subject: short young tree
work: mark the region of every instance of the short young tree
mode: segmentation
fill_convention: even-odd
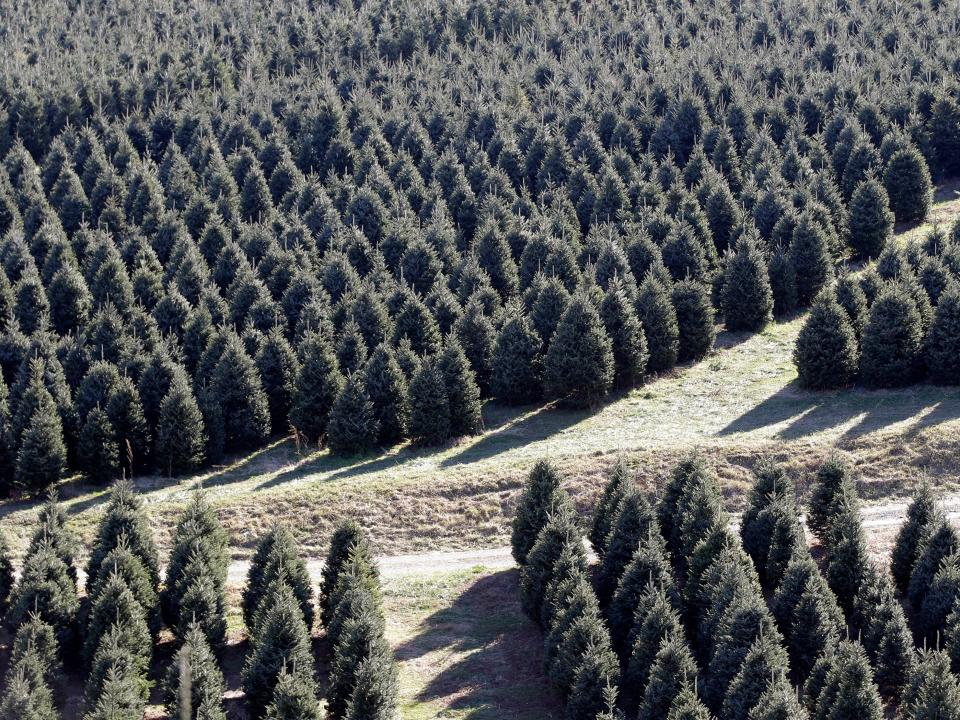
[[[678,333],[678,362],[696,361],[706,356],[713,347],[716,336],[715,313],[711,301],[709,288],[704,283],[694,279],[685,279],[673,284],[670,295],[672,304],[675,309]]]
[[[912,573],[924,545],[932,532],[943,519],[943,514],[937,503],[930,483],[924,480],[917,488],[908,507],[906,519],[898,531],[891,553],[891,573],[897,588],[902,592],[907,588]]]
[[[931,205],[933,187],[929,169],[924,158],[915,147],[909,146],[897,151],[890,157],[883,175],[883,181],[890,198],[890,206],[898,222],[921,220],[927,216]]]
[[[527,556],[536,541],[538,534],[545,525],[551,512],[563,502],[560,476],[557,470],[549,461],[541,459],[532,468],[525,482],[512,523],[511,545],[513,557],[521,567],[526,564]]]

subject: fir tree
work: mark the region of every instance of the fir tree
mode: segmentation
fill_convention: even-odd
[[[748,720],[807,720],[808,715],[805,709],[800,703],[793,689],[785,678],[781,678],[770,681],[754,707],[749,711]]]
[[[731,720],[747,720],[751,710],[757,705],[767,688],[772,677],[783,676],[788,670],[787,654],[780,644],[776,635],[762,635],[755,640],[746,655],[737,675],[730,684],[722,704],[722,716]]]
[[[596,582],[600,601],[604,607],[609,603],[615,592],[624,570],[631,561],[639,545],[655,533],[659,536],[655,515],[644,494],[634,487],[627,491],[620,503],[610,529]]]
[[[575,673],[567,703],[567,719],[572,720],[595,720],[607,706],[606,688],[615,687],[619,679],[619,668],[616,657],[607,644],[588,646]]]
[[[410,400],[411,410],[408,428],[411,438],[424,444],[431,445],[442,443],[450,437],[452,430],[452,420],[444,375],[437,358],[428,358],[423,361],[410,382]]]
[[[862,348],[860,370],[865,383],[875,387],[887,387],[907,384],[917,377],[922,361],[922,347],[923,325],[922,319],[914,301],[904,288],[893,285],[882,291],[871,307],[868,321],[864,329],[861,344]]]
[[[88,587],[95,587],[101,573],[109,574],[109,568],[104,567],[104,560],[120,543],[123,538],[130,551],[140,559],[149,576],[151,584],[155,589],[159,584],[159,561],[150,523],[143,510],[142,503],[135,493],[132,483],[126,480],[120,480],[114,484],[106,511],[101,520],[91,549],[86,571]]]
[[[24,429],[17,458],[15,482],[18,487],[30,491],[37,491],[55,484],[60,480],[66,468],[67,456],[62,423],[53,399],[44,388],[40,395],[35,409]]]
[[[773,314],[779,318],[793,311],[796,307],[798,302],[796,273],[788,253],[778,246],[770,256],[767,267],[773,301]]]
[[[191,624],[188,628],[183,641],[166,675],[164,690],[165,702],[169,716],[191,720],[225,720],[222,704],[225,682],[217,661],[203,633],[197,625]]]
[[[529,552],[521,572],[520,583],[520,592],[523,609],[535,622],[542,623],[541,613],[543,609],[547,588],[553,575],[553,569],[566,548],[581,541],[574,519],[572,505],[565,497],[562,503],[553,508]]]
[[[868,579],[869,563],[867,554],[866,539],[862,526],[857,505],[846,496],[838,500],[840,504],[831,520],[826,539],[829,549],[826,576],[829,585],[836,595],[841,607],[848,613],[852,611],[855,599]]]
[[[281,670],[274,688],[270,705],[267,707],[265,717],[271,720],[320,720],[319,705],[316,695],[316,686],[311,677],[296,669],[288,669],[285,665]]]
[[[280,329],[275,327],[266,336],[260,346],[255,360],[267,398],[272,432],[282,432],[288,428],[288,420],[294,388],[294,383],[297,372],[297,359],[295,354]]]
[[[880,183],[873,179],[868,179],[858,185],[850,201],[848,219],[848,231],[849,241],[857,256],[868,259],[877,257],[893,233],[894,215],[890,210],[889,199],[886,191]]]
[[[704,357],[712,350],[716,335],[715,312],[711,302],[708,288],[702,283],[693,279],[685,279],[674,284],[671,289],[671,302],[675,309],[678,332],[678,362],[696,361]]]
[[[268,403],[256,366],[237,339],[230,338],[213,371],[210,390],[221,408],[224,431],[225,450],[240,450],[252,448],[267,438],[270,427],[270,419]]]
[[[782,595],[778,599],[782,607],[785,602],[792,603],[788,639],[788,647],[791,666],[799,678],[806,679],[823,650],[836,644],[840,639],[845,626],[843,615],[833,593],[822,581],[814,580],[806,584],[795,603],[786,601]]]
[[[636,302],[638,315],[642,323],[646,339],[649,356],[647,367],[649,372],[663,372],[670,369],[676,364],[679,351],[679,331],[676,312],[672,304],[669,292],[652,274],[648,274],[641,285]]]
[[[681,692],[691,686],[697,675],[697,668],[693,657],[683,638],[679,633],[664,639],[650,667],[649,680],[644,691],[638,714],[639,720],[653,720],[666,717],[675,697]]]
[[[600,306],[600,316],[612,343],[615,372],[615,376],[619,383],[631,386],[641,380],[645,371],[648,355],[644,331],[622,281],[615,277],[609,284],[606,294]]]
[[[636,609],[632,627],[626,637],[627,651],[623,688],[623,702],[628,711],[633,712],[638,708],[650,679],[655,660],[664,642],[683,634],[680,616],[664,589],[656,585],[655,581],[648,583],[644,591],[637,599]],[[625,640],[619,637],[616,644],[622,646]]]
[[[859,355],[855,334],[849,318],[832,293],[826,292],[818,297],[799,334],[794,352],[794,360],[802,386],[813,389],[831,389],[845,386],[851,383],[858,371]]]
[[[849,467],[839,456],[833,456],[823,463],[817,471],[806,522],[814,535],[823,541],[827,540],[833,523],[843,508],[844,500],[857,497]]]
[[[898,222],[921,220],[927,216],[930,208],[933,188],[929,169],[925,160],[916,148],[909,146],[895,152],[890,158],[883,175],[883,181],[890,198],[890,207]]]
[[[116,667],[111,667],[107,670],[100,694],[90,702],[92,709],[84,716],[84,720],[131,720],[142,716],[145,705],[145,701],[138,685],[138,678],[133,673],[120,671]]]
[[[450,422],[450,433],[454,436],[478,434],[482,428],[480,393],[474,374],[459,342],[453,338],[449,338],[443,351],[437,358],[438,369],[442,376],[448,402]]]
[[[596,309],[584,294],[574,296],[562,316],[548,348],[544,365],[544,386],[545,394],[577,407],[587,407],[595,405],[604,398],[612,386],[614,369],[614,359],[611,341],[607,335]]]
[[[960,288],[952,282],[940,296],[924,342],[924,358],[931,380],[937,383],[949,385],[960,384],[960,319]]]
[[[854,621],[862,630],[861,639],[874,668],[874,677],[881,693],[886,698],[897,699],[915,666],[915,648],[903,608],[894,593],[893,586],[887,575],[871,568],[870,576],[855,601]]]
[[[907,588],[907,596],[914,608],[921,608],[924,599],[929,591],[937,572],[946,558],[954,554],[960,547],[960,535],[954,527],[944,519],[939,519],[931,529],[928,536],[921,546],[920,553],[914,566]]]
[[[528,554],[535,543],[541,530],[546,524],[549,516],[557,506],[563,502],[560,476],[555,467],[548,460],[539,460],[530,471],[524,485],[512,523],[511,545],[513,557],[522,568],[526,563]]]
[[[112,425],[106,413],[98,406],[89,413],[80,434],[78,449],[78,465],[90,482],[104,485],[118,476],[120,468],[119,450]]]
[[[241,604],[244,620],[248,628],[253,628],[256,612],[267,596],[271,582],[281,576],[293,593],[298,603],[307,628],[312,627],[313,621],[312,592],[310,577],[304,562],[298,555],[296,543],[290,531],[281,525],[276,525],[260,539],[251,562],[247,577],[247,583],[243,591]]]
[[[695,691],[691,690],[689,686],[684,688],[679,692],[671,705],[670,710],[667,716],[667,720],[712,720],[712,716],[707,708],[699,699]]]
[[[342,634],[334,646],[330,686],[328,694],[328,716],[337,719],[350,717],[351,705],[355,702],[359,705],[353,709],[354,717],[365,707],[371,712],[370,717],[377,718],[390,714],[392,703],[387,697],[383,703],[379,702],[375,688],[359,685],[361,672],[374,657],[390,658],[390,651],[383,636],[383,620],[379,613],[368,610],[346,620]]]
[[[381,344],[375,349],[364,370],[364,385],[373,407],[378,429],[378,442],[384,445],[392,445],[404,437],[409,419],[410,409],[407,384],[406,379],[396,359],[394,351],[387,344]]]
[[[932,532],[943,519],[942,512],[938,506],[930,483],[924,480],[917,488],[908,507],[906,519],[898,531],[891,553],[891,573],[897,588],[902,592],[907,588],[912,573],[923,547]]]
[[[737,243],[735,252],[726,264],[722,296],[723,315],[727,329],[732,331],[743,330],[757,331],[763,328],[772,319],[773,299],[766,264],[754,241],[745,235]]]
[[[6,690],[0,703],[0,720],[56,720],[60,717],[54,706],[52,694],[45,684],[38,685],[32,682],[25,668],[11,668],[10,676]]]
[[[10,602],[10,608],[6,618],[11,627],[16,628],[29,620],[34,612],[44,622],[53,627],[61,648],[70,647],[75,637],[77,616],[79,605],[75,587],[66,564],[47,544],[43,544],[25,558],[20,578]]]
[[[309,677],[312,681],[313,661],[311,652],[309,631],[300,606],[291,589],[284,583],[280,583],[267,604],[243,672],[243,686],[249,705],[255,714],[262,714],[273,699],[274,691],[284,667],[299,667],[303,678]]]
[[[329,414],[344,382],[338,368],[336,359],[328,342],[319,333],[309,333],[303,340],[299,350],[300,366],[296,378],[290,414],[290,423],[310,442],[317,442],[323,439],[326,431]]]
[[[347,377],[346,381],[331,410],[327,430],[328,443],[332,452],[339,455],[354,455],[368,451],[376,445],[379,431],[375,410],[359,374],[354,374]]]
[[[156,456],[158,464],[171,476],[196,469],[203,463],[206,438],[202,413],[186,379],[181,377],[174,380],[161,404],[157,427]]]
[[[618,456],[610,472],[609,478],[602,492],[594,512],[589,538],[595,552],[602,558],[606,548],[607,538],[614,521],[619,511],[620,503],[627,493],[633,486],[633,477],[623,456]]]
[[[832,275],[832,269],[829,253],[829,241],[823,229],[810,213],[804,213],[800,218],[792,234],[789,250],[790,261],[796,273],[798,302],[802,305],[808,305],[828,283]]]
[[[540,350],[543,344],[527,317],[516,307],[501,328],[495,343],[491,360],[491,392],[498,400],[507,404],[524,404],[536,401],[539,397],[542,384],[543,360]]]

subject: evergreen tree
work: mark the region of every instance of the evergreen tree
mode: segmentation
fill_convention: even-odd
[[[364,382],[366,391],[373,405],[373,409],[378,429],[378,442],[384,445],[391,445],[403,438],[406,432],[410,414],[410,406],[406,379],[396,359],[395,353],[389,345],[381,344],[375,349],[364,370]]]
[[[739,599],[735,599],[727,608],[714,635],[714,640],[708,668],[708,678],[705,696],[709,705],[720,707],[754,643],[763,635],[779,646],[781,638],[766,607],[761,596],[751,593],[744,593]]]
[[[917,488],[908,507],[906,518],[898,531],[891,553],[891,572],[897,588],[902,592],[907,588],[912,573],[923,547],[933,530],[943,519],[942,512],[938,506],[930,483],[924,480]]]
[[[318,442],[322,440],[326,432],[329,414],[344,382],[338,368],[336,359],[328,342],[319,333],[309,333],[303,340],[299,350],[300,365],[296,378],[290,415],[290,423],[310,442]]]
[[[960,384],[960,287],[951,282],[940,296],[928,331],[924,343],[924,358],[931,380],[937,383],[949,385]]]
[[[410,400],[411,410],[408,428],[411,438],[424,444],[431,445],[442,443],[450,437],[452,430],[452,420],[444,375],[440,364],[436,358],[427,358],[420,365],[410,383]]]
[[[890,158],[883,175],[883,181],[890,198],[890,207],[898,222],[902,222],[925,219],[930,209],[933,189],[929,168],[923,157],[915,147],[909,146],[895,152]]]
[[[330,687],[328,693],[328,717],[337,719],[350,717],[351,705],[356,704],[352,711],[355,718],[363,707],[371,711],[370,718],[387,717],[392,709],[391,697],[379,698],[376,689],[367,684],[360,686],[361,670],[366,669],[365,680],[373,669],[365,667],[372,661],[392,664],[391,652],[383,636],[383,619],[379,612],[368,610],[346,620],[342,634],[334,645]],[[392,691],[388,690],[386,695],[393,695]]]
[[[854,600],[867,581],[870,567],[867,553],[866,540],[856,503],[848,497],[838,499],[840,506],[831,520],[826,539],[829,548],[826,575],[827,581],[845,612],[850,613],[854,607]]]
[[[676,364],[679,350],[679,329],[677,325],[677,317],[668,291],[652,274],[648,274],[640,288],[637,298],[637,312],[642,322],[650,357],[646,367],[652,372],[662,372],[671,368]]]
[[[376,445],[379,432],[375,410],[359,373],[348,376],[331,410],[327,430],[327,438],[331,452],[340,455],[354,455],[368,451]]]
[[[424,303],[415,294],[408,292],[400,310],[394,319],[394,329],[393,342],[395,346],[404,337],[408,338],[414,351],[421,356],[436,353],[441,349],[442,338],[436,322]]]
[[[214,369],[211,381],[210,391],[220,406],[222,414],[225,449],[229,451],[250,449],[266,439],[269,433],[270,421],[268,402],[256,366],[238,339],[230,337]]]
[[[631,386],[642,379],[648,357],[645,334],[622,281],[617,277],[611,281],[600,307],[600,316],[612,343],[615,372],[615,376],[619,383]]]
[[[798,304],[796,272],[788,254],[779,245],[770,256],[767,267],[773,301],[773,314],[778,317],[783,316],[793,311]]]
[[[715,313],[707,286],[695,279],[685,279],[674,284],[671,289],[671,302],[675,309],[678,332],[678,362],[694,361],[705,357],[713,347],[716,335]]]
[[[667,720],[712,720],[712,716],[707,708],[699,699],[696,693],[687,687],[679,692],[671,705],[670,710],[667,716]]]
[[[816,390],[843,387],[850,384],[856,376],[859,362],[859,352],[856,338],[848,315],[838,303],[833,293],[825,292],[818,297],[801,329],[793,353],[793,359],[801,385]]]
[[[281,670],[274,688],[270,705],[267,707],[265,717],[271,720],[320,720],[319,705],[316,695],[316,686],[311,677],[296,669],[288,669],[285,665]]]
[[[126,537],[121,535],[116,546],[104,558],[101,564],[104,568],[109,568],[109,572],[100,573],[95,583],[87,586],[87,594],[91,601],[95,603],[110,580],[115,575],[126,585],[141,608],[145,619],[151,632],[156,633],[160,627],[160,619],[157,593],[151,582],[149,575],[140,558],[130,550]]]
[[[737,675],[730,684],[722,704],[722,716],[731,720],[747,720],[751,710],[757,705],[767,688],[772,677],[782,676],[788,671],[788,661],[787,654],[779,643],[777,635],[762,635],[755,640],[746,655]]]
[[[157,427],[156,456],[158,464],[170,475],[188,472],[197,468],[203,463],[206,437],[202,413],[185,377],[178,377],[172,382],[169,390],[161,404]]]
[[[935,576],[945,559],[954,554],[960,547],[960,535],[954,527],[944,519],[939,519],[931,529],[929,535],[920,547],[920,553],[914,566],[907,588],[907,596],[914,608],[920,608],[931,587]]]
[[[24,428],[17,460],[15,483],[19,488],[29,491],[37,491],[55,484],[60,480],[66,468],[67,456],[62,423],[51,395],[44,388],[38,399],[36,407]]]
[[[925,651],[922,656],[920,664],[911,677],[909,685],[904,697],[903,706],[904,717],[914,720],[928,720],[932,719],[955,720],[960,716],[960,682],[950,670],[949,659],[943,651]]]
[[[529,552],[521,572],[520,583],[520,592],[522,605],[527,614],[537,622],[542,624],[542,613],[547,588],[553,576],[554,567],[567,548],[581,541],[574,519],[572,505],[565,496],[563,501],[552,510]]]
[[[512,554],[518,565],[522,566],[526,564],[528,554],[535,543],[540,532],[547,522],[548,518],[555,508],[564,501],[561,486],[561,479],[557,470],[548,460],[540,459],[532,468],[526,480],[513,518],[511,540]]]
[[[697,675],[697,668],[693,657],[683,638],[679,633],[664,639],[650,667],[649,680],[644,691],[638,714],[639,720],[653,720],[666,717],[675,697],[681,692],[691,686]]]
[[[271,429],[273,433],[285,431],[288,427],[288,421],[297,370],[297,359],[295,354],[280,329],[275,326],[266,336],[261,344],[256,357],[256,364],[267,399],[271,423]]]
[[[84,716],[84,720],[133,720],[142,716],[144,710],[145,702],[138,686],[138,677],[128,672],[122,672],[112,666],[108,670],[99,695],[93,701],[91,710]]]
[[[960,595],[960,557],[955,552],[942,561],[916,614],[916,635],[926,640],[929,645],[934,646],[946,625],[947,618],[955,606]]]
[[[54,628],[59,646],[63,648],[71,647],[75,637],[79,604],[74,583],[63,560],[46,544],[42,544],[35,550],[29,553],[24,560],[19,581],[12,596],[6,620],[12,628],[17,628],[32,618],[32,613]]]
[[[0,720],[58,720],[59,716],[54,706],[52,694],[47,686],[43,684],[38,685],[32,682],[25,668],[12,668],[7,687],[0,704]]]
[[[813,534],[824,542],[828,539],[831,526],[843,507],[844,499],[855,498],[856,493],[849,467],[839,456],[833,456],[823,463],[817,471],[807,516],[807,524]]]
[[[861,372],[865,383],[875,387],[887,387],[908,384],[918,375],[922,361],[923,322],[916,304],[904,288],[892,285],[881,292],[871,307],[869,318],[862,337]]]
[[[808,305],[828,283],[832,275],[832,268],[829,251],[829,241],[823,229],[810,213],[804,213],[799,219],[793,231],[789,249],[790,260],[796,273],[798,301],[802,305]]]
[[[129,378],[123,378],[112,393],[105,407],[106,412],[112,426],[121,456],[121,463],[131,476],[134,474],[134,467],[144,462],[150,450],[150,438],[146,420],[139,394],[134,383]]]
[[[619,668],[616,657],[607,644],[588,646],[575,673],[573,682],[567,702],[567,720],[595,720],[607,706],[606,688],[615,687],[619,679]]]
[[[479,434],[482,429],[480,394],[473,371],[462,348],[457,340],[452,337],[447,340],[444,349],[437,359],[438,369],[442,376],[448,402],[450,422],[450,434],[454,436]]]
[[[771,680],[755,705],[748,714],[748,720],[807,720],[808,715],[805,709],[800,703],[793,689],[785,678]]]
[[[780,598],[779,602],[792,604],[788,637],[788,646],[791,667],[800,679],[806,679],[812,670],[815,663],[825,648],[834,646],[840,639],[845,626],[844,617],[833,593],[822,581],[814,580],[806,584],[795,603]]]
[[[376,652],[363,660],[357,670],[355,686],[346,713],[346,720],[389,720],[395,716],[397,700],[397,669],[390,652]]]
[[[895,699],[899,697],[915,665],[915,648],[903,608],[894,593],[893,586],[887,575],[873,569],[855,602],[854,622],[862,629],[862,641],[874,668],[874,678],[883,697]]]
[[[101,520],[91,549],[86,571],[87,587],[95,587],[101,573],[109,574],[109,568],[104,567],[104,560],[120,543],[123,538],[130,551],[140,559],[149,576],[151,584],[155,589],[159,584],[159,562],[150,522],[143,511],[142,502],[136,495],[132,484],[127,480],[119,480],[114,484],[106,511]]]
[[[149,666],[152,643],[143,608],[119,574],[111,573],[92,602],[83,651],[85,662],[89,665],[93,660],[95,652],[111,627],[115,626],[119,629],[122,646],[134,655],[137,672],[145,675]]]
[[[355,520],[346,520],[339,524],[331,537],[330,548],[323,568],[319,597],[322,624],[326,625],[330,622],[335,600],[334,591],[340,574],[347,565],[352,553],[355,557],[358,553],[370,559],[372,568],[372,554],[369,547],[369,543],[360,525]]]
[[[120,470],[119,450],[112,425],[106,413],[98,406],[89,413],[80,434],[78,449],[78,466],[90,481],[97,484],[105,484],[116,478]]]
[[[758,568],[764,564],[769,553],[770,539],[772,532],[771,513],[765,511],[784,498],[791,497],[795,494],[795,489],[783,466],[776,464],[772,460],[764,458],[759,461],[753,469],[755,480],[748,495],[747,506],[741,517],[740,531],[743,547]]]
[[[307,628],[312,627],[313,621],[312,592],[310,577],[304,562],[299,556],[295,540],[288,529],[280,525],[276,525],[260,539],[251,562],[247,577],[247,582],[243,592],[241,605],[245,623],[249,629],[255,625],[254,619],[258,609],[268,595],[271,582],[280,577],[284,578],[284,584],[289,586],[297,601]]]
[[[225,720],[222,704],[225,682],[217,661],[203,633],[196,624],[191,624],[185,633],[183,642],[167,672],[164,690],[165,703],[169,716],[185,720]]]
[[[0,616],[5,615],[15,582],[13,565],[8,544],[4,535],[0,534]]]
[[[625,666],[623,689],[623,704],[629,712],[635,712],[639,706],[650,678],[655,659],[664,641],[683,634],[680,616],[664,589],[655,584],[655,581],[649,581],[644,591],[637,599],[633,625],[626,638],[617,637],[614,642],[619,646],[627,645],[627,659]]]
[[[850,201],[848,219],[848,230],[849,242],[857,256],[868,259],[877,257],[893,233],[894,215],[891,211],[887,192],[879,182],[871,178],[858,185]]]
[[[619,455],[610,471],[609,478],[601,494],[594,512],[589,538],[595,552],[602,558],[606,548],[607,537],[618,512],[621,501],[633,485],[633,477],[624,457]]]
[[[624,570],[631,561],[639,545],[655,533],[659,536],[659,529],[656,525],[656,517],[648,501],[641,491],[634,487],[626,492],[618,507],[617,512],[606,541],[606,547],[602,559],[596,581],[599,597],[602,607],[608,605],[616,590]]]
[[[507,404],[525,404],[539,400],[542,384],[543,360],[540,350],[543,343],[528,319],[519,308],[514,308],[501,328],[495,343],[491,360],[491,376],[490,380],[491,392],[498,400]]]
[[[312,681],[313,665],[309,632],[301,607],[289,586],[280,582],[265,606],[265,613],[257,630],[243,673],[243,687],[249,704],[253,712],[258,715],[263,713],[272,700],[277,683],[284,667],[298,667],[302,673],[301,680],[308,678]]]
[[[727,329],[734,331],[743,330],[756,331],[761,329],[771,320],[773,305],[773,298],[765,261],[754,242],[748,235],[744,235],[737,243],[735,251],[726,263],[722,297],[723,314]]]
[[[605,331],[597,310],[584,294],[578,294],[572,298],[562,316],[548,348],[544,365],[544,391],[547,396],[559,399],[575,407],[589,407],[595,405],[605,397],[612,386],[614,369],[614,358],[612,344]]]
[[[367,348],[359,327],[356,322],[351,319],[345,324],[338,341],[336,351],[339,367],[344,374],[351,374],[356,372],[364,366],[367,358]]]

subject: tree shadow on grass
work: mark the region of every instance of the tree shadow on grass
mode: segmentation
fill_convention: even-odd
[[[784,440],[795,440],[855,422],[840,435],[842,440],[854,440],[863,436],[915,418],[909,430],[913,433],[960,417],[960,390],[921,384],[894,390],[870,390],[859,386],[835,391],[806,391],[794,380],[734,420],[718,433],[722,436],[748,432],[788,423],[776,433],[776,438]]]
[[[512,569],[480,577],[457,597],[451,606],[441,609],[424,620],[413,637],[395,649],[398,661],[414,663],[432,653],[443,657],[456,656],[455,660],[440,671],[416,696],[417,702],[435,702],[450,710],[465,711],[470,720],[549,720],[563,717],[561,698],[542,673],[543,634],[522,614],[518,594],[518,571]]]

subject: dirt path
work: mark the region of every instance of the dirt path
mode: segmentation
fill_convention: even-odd
[[[399,577],[457,572],[480,566],[493,571],[514,567],[510,545],[492,548],[462,551],[437,551],[379,557],[378,562],[381,574],[385,577]],[[865,504],[862,510],[863,524],[875,552],[887,552],[906,514],[909,500],[904,499],[893,502]],[[232,586],[243,586],[250,565],[249,561],[239,560],[231,563],[228,572],[228,584]],[[948,517],[954,520],[960,519],[960,493],[941,496],[940,502]],[[312,578],[319,580],[324,564],[322,559],[309,559],[306,564]]]

